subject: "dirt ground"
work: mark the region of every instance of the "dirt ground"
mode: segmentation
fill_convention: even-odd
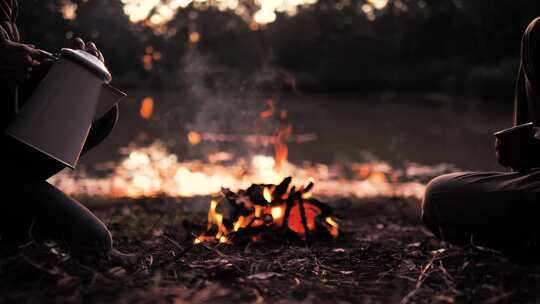
[[[268,242],[216,246],[192,245],[193,236],[204,231],[208,198],[180,199],[157,198],[146,200],[96,201],[88,204],[111,228],[117,246],[121,251],[138,253],[142,256],[130,265],[106,261],[96,264],[79,261],[54,244],[41,244],[31,243],[20,247],[17,255],[0,258],[0,302],[5,303],[70,303],[74,302],[107,303],[381,303],[539,303],[540,266],[517,263],[488,250],[480,248],[453,248],[436,240],[421,226],[417,202],[399,199],[378,199],[364,200],[329,198],[323,199],[333,206],[343,232],[337,240],[316,240],[308,244],[298,241]]]

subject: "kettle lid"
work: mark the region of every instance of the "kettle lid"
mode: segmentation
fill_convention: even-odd
[[[106,67],[105,64],[93,55],[85,51],[66,48],[62,48],[61,51],[60,57],[68,59],[75,61],[95,73],[100,77],[107,82],[111,81],[112,77],[109,71]]]

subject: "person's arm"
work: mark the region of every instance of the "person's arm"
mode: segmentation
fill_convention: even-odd
[[[36,64],[41,56],[39,52],[30,46],[11,41],[6,29],[0,21],[0,94],[2,101],[0,105],[1,117],[1,126],[3,130],[6,127],[16,114],[18,109],[18,93],[17,86],[27,80],[30,76],[32,69]]]
[[[540,40],[540,18],[537,18],[528,26],[522,38],[521,55],[521,61],[519,69],[514,101],[514,126],[518,126],[531,122],[536,123],[530,134],[524,137],[520,135],[516,137],[512,136],[503,139],[497,138],[495,144],[496,155],[499,162],[502,166],[509,167],[517,171],[526,170],[535,167],[540,167],[540,117],[540,99],[538,93],[540,90],[540,85],[537,78],[537,72],[539,68],[540,57],[538,53],[537,45]]]
[[[518,73],[518,77],[516,83],[515,89],[514,104],[514,117],[513,122],[514,126],[516,126],[530,122],[531,120],[529,113],[529,109],[526,88],[525,80],[525,76],[522,65],[520,65]]]
[[[530,82],[533,87],[538,88],[540,84],[538,77],[538,71],[540,67],[540,60],[538,52],[538,43],[540,40],[540,17],[538,17],[529,24],[523,36],[522,41],[521,52],[521,56],[523,71],[526,77],[528,82]]]

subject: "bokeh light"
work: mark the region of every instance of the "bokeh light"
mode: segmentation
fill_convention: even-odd
[[[199,6],[212,6],[221,11],[229,10],[233,11],[247,21],[256,23],[262,25],[274,22],[277,17],[277,13],[283,13],[289,15],[295,15],[299,7],[313,5],[319,0],[258,0],[254,3],[256,8],[253,14],[249,14],[245,6],[240,4],[238,0],[172,0],[168,1],[154,0],[122,0],[125,12],[129,17],[131,22],[139,22],[148,20],[151,25],[157,26],[165,24],[173,18],[178,9],[185,8],[192,4],[196,7]],[[372,0],[373,4],[376,8],[385,6],[388,0]]]

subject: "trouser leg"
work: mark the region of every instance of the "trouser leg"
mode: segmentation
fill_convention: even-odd
[[[3,190],[5,199],[0,202],[0,237],[3,242],[20,243],[29,240],[31,236],[43,239],[52,239],[64,242],[74,249],[79,250],[89,249],[99,251],[112,249],[112,240],[109,232],[104,224],[85,207],[58,189],[46,182],[47,179],[66,167],[65,166],[35,150],[31,149],[5,134],[1,141],[3,148],[0,154],[0,168],[10,181],[4,184]],[[94,147],[107,137],[113,128],[119,115],[116,107],[102,117],[92,128],[85,144],[83,153]]]
[[[457,173],[445,175],[435,179],[428,185],[422,207],[423,213],[422,217],[425,224],[438,238],[457,245],[473,244],[488,247],[510,253],[526,253],[532,250],[537,250],[540,227],[538,219],[540,215],[540,170],[535,173]]]
[[[112,240],[110,234],[105,225],[85,207],[56,188],[44,181],[28,181],[9,186],[6,195],[13,199],[1,203],[0,208],[0,234],[3,240],[10,243],[20,243],[33,238],[40,240],[45,239],[50,239],[65,243],[73,249],[80,250],[109,251],[112,247]]]

